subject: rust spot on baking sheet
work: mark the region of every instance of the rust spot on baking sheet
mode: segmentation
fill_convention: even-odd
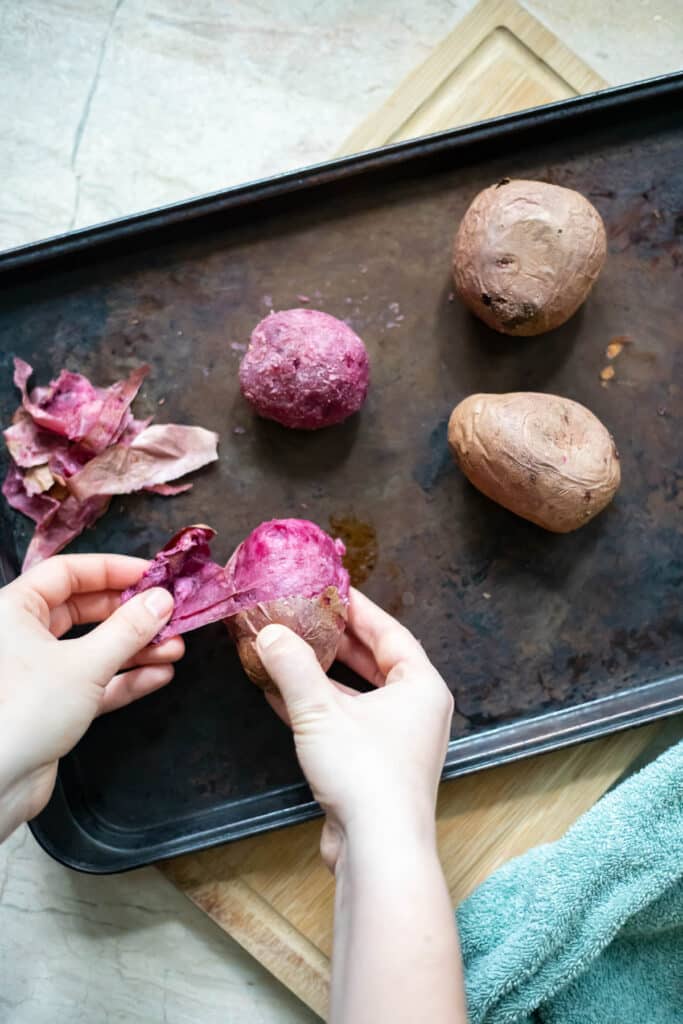
[[[329,521],[332,534],[343,541],[347,549],[343,562],[350,575],[352,584],[356,586],[366,581],[376,566],[378,554],[378,545],[376,531],[372,525],[353,516],[341,516],[331,515]]]
[[[613,366],[607,364],[600,372],[600,378],[602,382],[607,382],[615,378],[615,370]]]

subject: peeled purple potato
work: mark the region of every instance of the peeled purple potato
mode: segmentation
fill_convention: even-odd
[[[342,422],[361,408],[369,387],[369,359],[364,343],[347,324],[324,312],[301,308],[272,313],[260,322],[252,333],[249,347],[241,363],[239,374],[241,392],[259,415],[291,428],[312,430]]]
[[[288,626],[311,645],[325,672],[334,660],[346,625],[349,594],[349,576],[341,562],[346,549],[340,540],[334,540],[318,526],[308,520],[284,519],[262,523],[238,546],[225,568],[230,591],[238,597],[242,610],[225,619],[226,624],[237,646],[241,662],[248,677],[261,688],[273,692],[277,689],[258,656],[255,643],[259,631],[271,622]]]

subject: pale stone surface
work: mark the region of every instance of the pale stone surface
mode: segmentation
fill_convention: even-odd
[[[105,0],[4,0],[0,5],[0,249],[326,158],[473,5],[472,0],[374,0]],[[0,848],[0,1020],[13,1024],[140,1022],[146,1024],[310,1022],[317,1019],[152,869],[106,878],[75,875],[46,858],[23,828]],[[680,64],[683,6],[679,0],[528,0],[527,7],[612,84],[676,69]]]
[[[609,83],[616,85],[678,70],[683,66],[683,4],[678,0],[527,0],[523,5],[555,33],[561,40]]]
[[[5,1024],[203,1024],[271,1024],[310,1024],[318,1019],[153,868],[105,878],[84,875],[64,869],[42,852],[24,826],[0,847],[0,1020]]]
[[[368,5],[361,0],[261,0],[66,0],[6,0],[0,7],[0,87],[3,139],[0,155],[0,249],[324,159],[368,113],[380,105],[400,81],[473,5],[472,0],[382,0]],[[612,84],[671,70],[680,65],[683,7],[678,0],[612,0],[597,5],[593,0],[529,0],[528,7]]]

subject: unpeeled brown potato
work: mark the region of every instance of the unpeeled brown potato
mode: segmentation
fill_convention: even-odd
[[[460,402],[452,412],[448,427],[448,441],[455,459],[471,483],[487,496],[512,512],[552,532],[566,533],[585,525],[611,501],[620,483],[619,457],[612,437],[600,421],[585,407],[570,399],[541,393],[515,392],[506,394],[475,394]]]
[[[453,274],[457,292],[471,311],[496,330],[510,335],[527,336],[540,334],[564,324],[586,299],[603,266],[606,253],[606,234],[600,214],[586,198],[574,190],[538,181],[504,179],[499,183],[480,192],[468,208],[455,237],[453,253]]]

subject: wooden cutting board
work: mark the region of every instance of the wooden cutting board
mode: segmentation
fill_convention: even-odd
[[[408,76],[379,110],[369,116],[344,142],[338,155],[355,152],[508,113],[604,88],[608,84],[514,0],[481,0],[436,48],[427,59]]]
[[[513,0],[482,0],[405,81],[379,111],[369,117],[345,142],[340,152],[349,153],[602,88],[607,84]],[[326,1013],[332,936],[333,881],[318,859],[320,821],[316,821],[166,862],[161,869],[188,896],[320,1016]],[[438,808],[438,834],[441,855],[454,905],[505,860],[539,843],[554,840],[601,795],[651,741],[656,725],[443,783]]]

